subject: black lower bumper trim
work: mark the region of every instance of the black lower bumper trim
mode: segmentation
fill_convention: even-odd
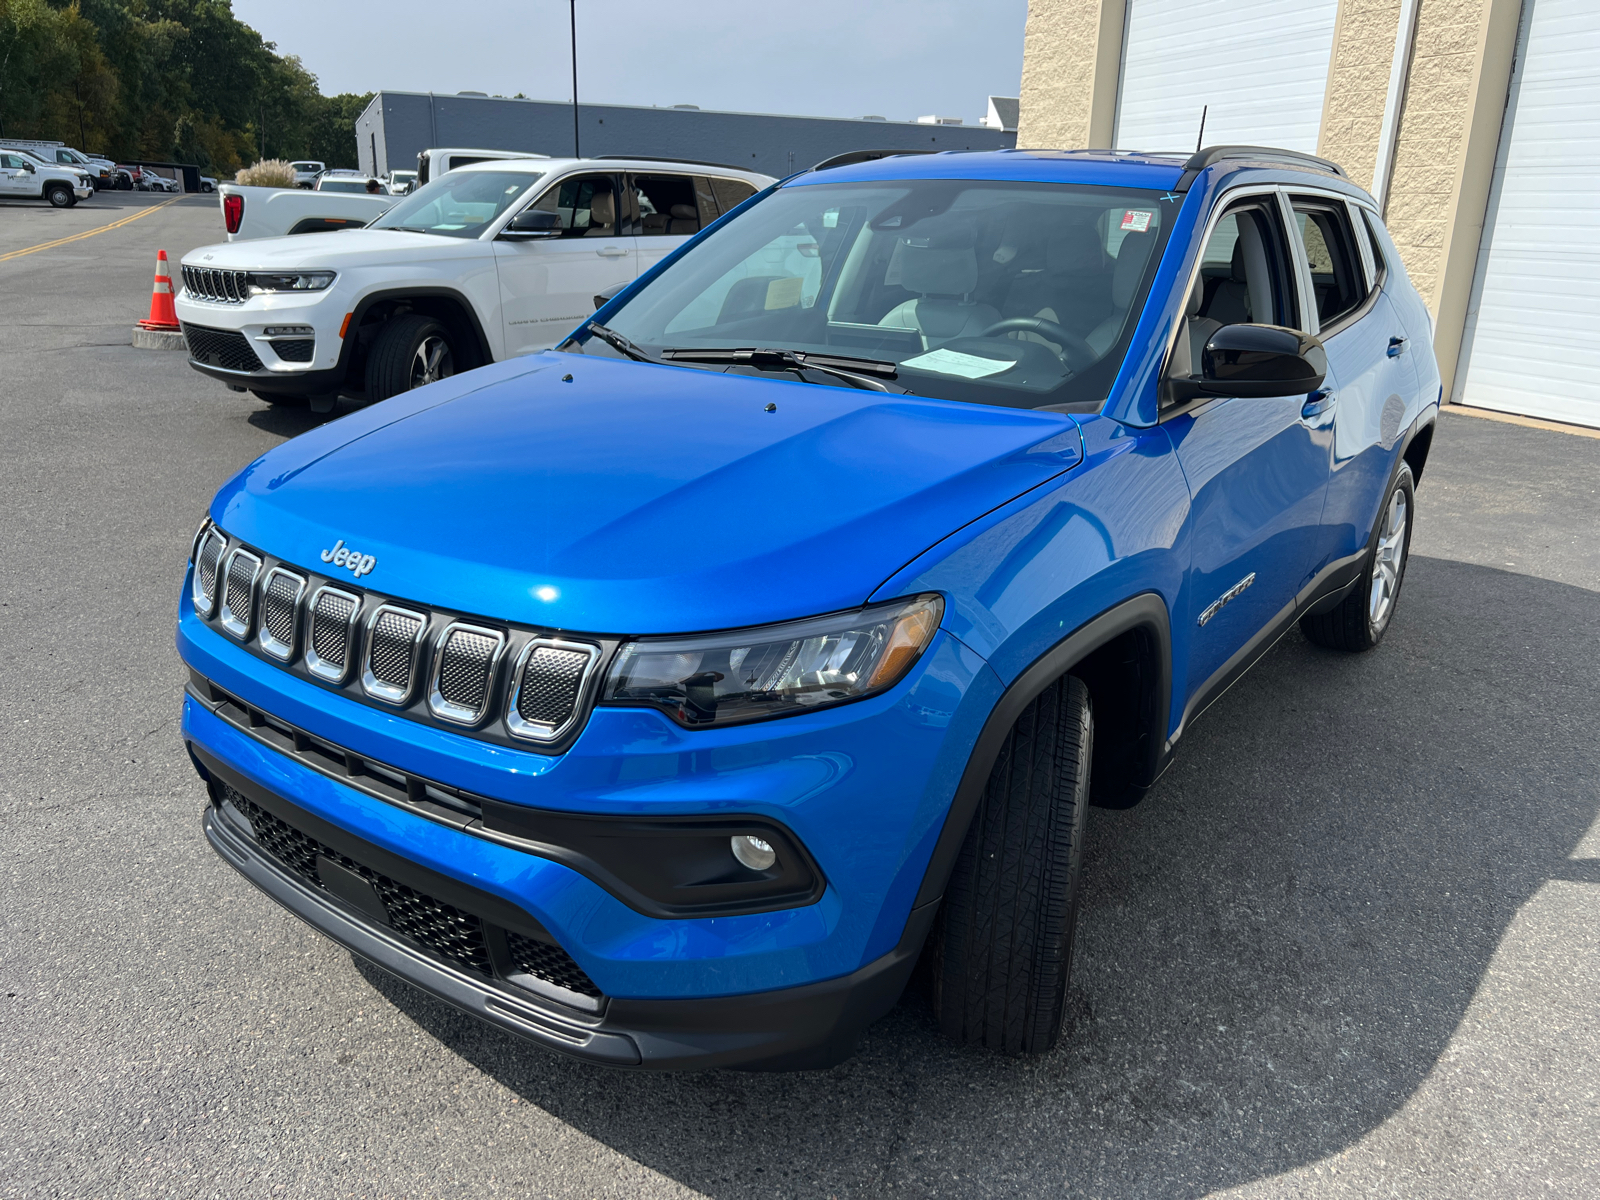
[[[793,988],[743,995],[675,1000],[610,998],[597,1016],[539,1004],[498,980],[456,967],[398,937],[355,906],[305,882],[281,866],[215,808],[208,806],[202,824],[215,851],[261,890],[316,929],[377,966],[468,1013],[547,1048],[579,1059],[615,1067],[672,1070],[726,1068],[785,1070],[826,1068],[849,1058],[862,1031],[896,1004],[932,925],[937,901],[913,910],[896,949],[847,976]],[[263,791],[201,751],[195,762],[259,798]],[[499,898],[476,892],[474,908],[507,905]],[[523,922],[538,927],[526,913]]]

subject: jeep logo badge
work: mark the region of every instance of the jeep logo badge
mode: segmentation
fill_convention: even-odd
[[[376,564],[375,556],[362,554],[346,547],[342,538],[331,548],[320,553],[322,561],[350,570],[355,578],[359,578],[373,570]]]

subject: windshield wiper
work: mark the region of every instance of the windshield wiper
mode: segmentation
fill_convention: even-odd
[[[668,348],[661,353],[664,361],[747,364],[763,369],[813,370],[839,379],[856,387],[883,392],[905,393],[909,390],[884,380],[897,378],[898,365],[894,362],[772,348]]]
[[[624,336],[597,322],[589,321],[587,325],[588,330],[619,352],[632,359],[645,362],[656,362],[653,358]]]

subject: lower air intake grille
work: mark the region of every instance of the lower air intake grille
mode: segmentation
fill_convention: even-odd
[[[256,373],[263,370],[262,363],[243,335],[233,331],[220,330],[184,323],[182,329],[192,360],[203,364],[237,372]]]
[[[538,646],[531,652],[525,667],[517,697],[517,711],[525,722],[557,728],[566,723],[575,709],[584,672],[590,660],[589,654],[547,646]]]
[[[313,361],[315,343],[313,339],[281,339],[273,342],[272,347],[280,359],[288,362],[305,363]]]
[[[521,972],[581,995],[597,997],[603,995],[572,958],[560,947],[538,941],[507,930],[507,943],[511,958]]]
[[[250,821],[260,846],[312,886],[323,888],[315,863],[319,854],[365,878],[374,887],[383,903],[392,929],[438,954],[487,975],[492,970],[481,919],[398,882],[301,832],[223,783],[224,796]]]

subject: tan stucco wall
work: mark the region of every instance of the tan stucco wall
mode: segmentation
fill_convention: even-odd
[[[1341,0],[1331,60],[1317,153],[1342,165],[1353,182],[1372,190],[1401,5],[1400,0]]]
[[[1125,0],[1030,0],[1025,36],[1018,138],[1018,147],[1068,149],[1110,146],[1121,52]]]

